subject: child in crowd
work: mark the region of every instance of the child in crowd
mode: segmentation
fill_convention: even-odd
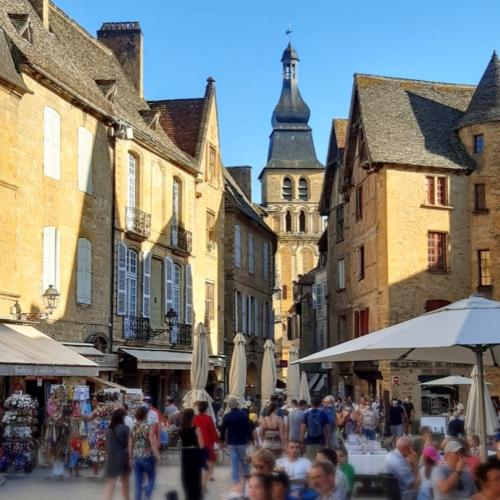
[[[80,477],[79,470],[79,465],[82,459],[82,440],[79,434],[75,432],[73,432],[69,442],[70,446],[70,456],[68,466],[70,472],[70,476]]]

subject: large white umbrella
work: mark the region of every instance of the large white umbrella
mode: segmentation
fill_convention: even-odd
[[[422,386],[444,386],[465,385],[472,385],[472,378],[454,375],[453,375],[442,378],[436,379],[426,382],[419,384]]]
[[[212,399],[205,389],[207,384],[209,367],[209,358],[205,326],[200,322],[195,331],[193,342],[193,347],[192,362],[190,371],[191,389],[185,396],[183,400],[185,408],[192,408],[197,401],[207,401],[209,414],[214,417],[212,405]]]
[[[235,335],[233,342],[234,346],[231,360],[229,376],[229,393],[226,398],[226,402],[231,398],[236,398],[238,401],[241,408],[245,405],[245,395],[247,371],[245,347],[246,342],[243,334],[239,333]]]
[[[299,399],[305,401],[309,404],[311,404],[311,400],[309,388],[308,384],[307,375],[305,371],[302,371],[301,375],[300,388],[299,395]]]
[[[300,370],[299,365],[295,363],[298,359],[298,346],[291,346],[289,349],[289,360],[287,374],[287,397],[288,401],[294,399],[298,400],[300,391]]]
[[[301,359],[299,363],[381,360],[393,360],[446,361],[478,365],[478,385],[484,388],[483,364],[497,365],[500,360],[500,303],[477,296],[472,296],[410,320],[386,328],[324,350]],[[478,395],[481,429],[480,435],[483,446],[483,461],[486,457],[486,430],[484,390],[479,390]]]
[[[480,434],[479,396],[479,379],[476,365],[474,366],[471,375],[472,379],[472,383],[469,394],[467,405],[465,428],[468,433]],[[484,387],[485,415],[486,425],[486,434],[490,436],[494,434],[498,426],[498,419],[488,390],[487,383]]]
[[[275,393],[277,377],[276,362],[274,355],[274,344],[272,340],[268,339],[264,345],[264,350],[261,374],[261,400],[263,406],[270,401],[270,397]]]

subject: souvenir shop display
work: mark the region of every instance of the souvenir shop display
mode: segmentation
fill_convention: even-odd
[[[20,471],[31,472],[35,465],[35,458],[36,452],[32,437],[32,431],[38,422],[37,417],[37,411],[38,403],[29,396],[21,391],[16,391],[6,400],[4,405],[5,411],[2,419],[3,431],[3,437],[0,443],[0,472],[3,472],[12,467],[16,471]]]
[[[120,392],[112,389],[106,389],[96,394],[95,401],[95,406],[90,416],[86,418],[89,427],[88,431],[90,450],[89,460],[96,475],[106,460],[106,432],[108,428],[112,413],[114,409],[120,406],[122,400],[122,396]]]
[[[126,388],[126,391],[124,395],[124,402],[133,414],[137,408],[142,405],[143,396],[143,392],[141,389],[131,388]]]

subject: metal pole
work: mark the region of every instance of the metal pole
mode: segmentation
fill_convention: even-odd
[[[481,451],[481,461],[486,463],[487,457],[487,442],[486,427],[485,404],[485,393],[484,391],[485,385],[483,369],[483,356],[484,348],[480,347],[476,347],[474,351],[476,355],[476,366],[478,373],[479,397],[479,409],[480,429]]]

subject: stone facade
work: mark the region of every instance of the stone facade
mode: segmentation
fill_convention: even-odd
[[[260,397],[261,371],[265,340],[274,336],[272,302],[274,282],[274,260],[277,237],[264,221],[263,215],[259,208],[254,206],[227,170],[225,176],[226,187],[225,196],[224,242],[225,258],[225,353],[229,358],[232,352],[234,334],[243,333],[246,338],[247,374],[247,395],[258,401]],[[227,169],[233,172],[238,166]],[[243,188],[248,184],[243,182]]]

